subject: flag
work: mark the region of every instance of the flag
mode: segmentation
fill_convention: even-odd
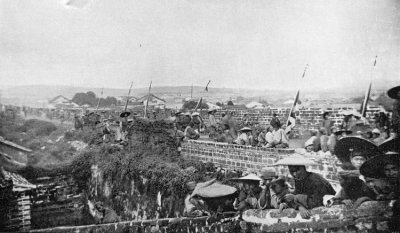
[[[209,85],[211,81],[210,79],[205,88],[206,93],[207,91],[208,93],[208,85]]]
[[[376,66],[377,60],[377,55],[376,55],[374,63],[374,68]]]

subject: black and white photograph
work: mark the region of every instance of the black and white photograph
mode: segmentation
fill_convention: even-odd
[[[63,233],[184,233],[359,232],[400,232],[400,0],[394,0],[46,0],[0,0],[0,232]]]

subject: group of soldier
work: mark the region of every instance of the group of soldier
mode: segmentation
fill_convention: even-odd
[[[336,142],[333,149],[333,153],[337,158],[341,165],[338,173],[340,188],[336,191],[328,181],[318,174],[306,170],[308,166],[315,164],[309,157],[297,154],[280,160],[273,165],[278,166],[288,166],[289,174],[278,175],[276,171],[280,170],[273,166],[264,168],[259,174],[256,173],[230,180],[239,184],[234,186],[238,188],[235,194],[222,192],[219,198],[225,195],[227,202],[221,201],[227,209],[231,207],[241,213],[248,209],[277,209],[281,211],[286,208],[298,209],[302,218],[310,218],[312,208],[323,206],[329,207],[338,204],[343,204],[350,208],[356,208],[366,201],[392,201],[393,215],[390,225],[391,230],[399,230],[400,208],[400,140],[397,136],[399,129],[400,86],[388,90],[388,95],[395,100],[392,116],[391,127],[392,136],[378,144],[372,140],[367,139],[358,134],[350,135],[347,128],[343,127],[338,129],[332,128],[330,122],[321,122],[321,128],[330,128],[331,133],[336,134]],[[189,191],[185,202],[187,204],[186,215],[209,214],[205,205],[209,199],[205,197],[206,202],[202,201],[201,192],[195,192],[199,187],[191,182],[186,185]],[[328,120],[327,113],[323,117]]]

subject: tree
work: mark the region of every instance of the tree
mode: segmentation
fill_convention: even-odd
[[[224,106],[224,104],[219,102],[217,102],[216,105],[220,107]]]
[[[196,106],[198,102],[193,100],[188,100],[190,101],[187,101],[183,104],[182,109],[194,109]],[[208,109],[208,105],[206,103],[202,102],[198,108],[204,109]]]
[[[234,106],[233,102],[231,100],[227,102],[227,105],[230,106]]]

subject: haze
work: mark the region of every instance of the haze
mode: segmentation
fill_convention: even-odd
[[[210,79],[213,87],[223,87],[261,89],[319,88],[357,86],[364,88],[371,79],[399,80],[400,75],[400,2],[377,0],[303,0],[299,1],[261,0],[201,0],[149,0],[143,1],[97,0],[68,1],[54,0],[0,0],[0,86],[38,84],[125,88],[134,80],[135,87],[146,87],[152,79],[154,86],[205,85]],[[307,63],[309,67],[305,79],[300,78]],[[377,66],[372,69],[376,54],[378,55]]]

